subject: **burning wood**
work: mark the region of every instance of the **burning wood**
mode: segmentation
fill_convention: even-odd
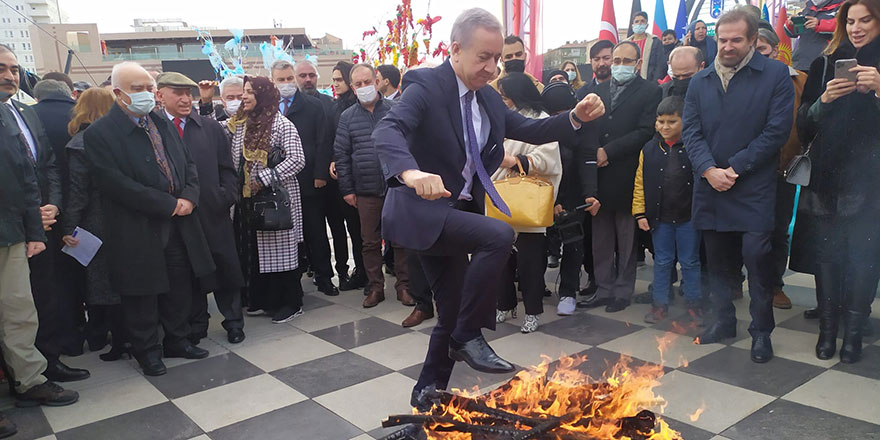
[[[484,395],[462,395],[441,393],[429,413],[391,416],[383,422],[383,427],[410,425],[403,430],[388,436],[385,440],[671,440],[681,439],[680,435],[648,409],[662,409],[666,402],[655,396],[652,390],[663,373],[662,366],[648,365],[630,368],[630,358],[624,357],[596,382],[575,368],[584,361],[586,357],[563,357],[554,371],[548,374],[550,364],[547,360],[537,367],[523,371],[504,385]]]

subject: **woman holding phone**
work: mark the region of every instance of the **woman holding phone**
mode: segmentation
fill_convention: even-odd
[[[867,322],[871,304],[875,297],[880,273],[880,228],[876,228],[876,219],[880,213],[880,200],[876,188],[880,187],[880,73],[880,0],[847,0],[840,8],[835,33],[823,56],[812,62],[798,115],[799,133],[806,144],[812,140],[810,154],[812,169],[810,184],[801,193],[792,250],[791,269],[814,274],[820,318],[820,332],[815,354],[820,359],[829,359],[835,355],[838,326],[842,316],[843,343],[840,349],[841,363],[855,363],[861,359],[863,327]]]

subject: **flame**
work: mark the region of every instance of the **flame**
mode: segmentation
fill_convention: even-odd
[[[620,436],[620,420],[634,416],[646,408],[661,413],[667,402],[653,392],[663,374],[663,366],[653,364],[635,365],[630,357],[622,355],[619,361],[609,367],[597,381],[576,368],[586,360],[586,356],[565,356],[551,369],[551,359],[547,357],[537,366],[520,372],[506,385],[478,398],[480,402],[488,407],[531,418],[557,417],[563,419],[555,433],[557,440],[580,435],[584,437],[599,440],[629,439]],[[449,404],[433,408],[432,414],[451,418],[457,422],[475,423],[486,415],[467,410],[464,402],[453,399]],[[643,436],[648,440],[681,440],[681,435],[670,427],[658,416],[658,422],[652,431]],[[431,440],[472,440],[471,434],[434,431],[441,425],[428,426],[427,437]],[[480,392],[476,389],[471,392],[453,391],[465,397],[476,398]],[[673,339],[658,338],[663,350]],[[529,429],[517,424],[516,429]]]
[[[688,416],[691,422],[697,422],[701,415],[705,410],[706,406],[705,402],[702,402],[700,407],[692,414],[689,414]]]

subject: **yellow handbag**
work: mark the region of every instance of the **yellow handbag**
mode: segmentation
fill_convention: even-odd
[[[500,220],[514,227],[550,227],[554,221],[553,211],[554,205],[554,188],[552,183],[544,178],[526,175],[519,159],[516,158],[519,175],[512,169],[508,177],[494,182],[495,188],[510,209],[511,217],[506,216],[495,207],[486,195],[486,216]]]

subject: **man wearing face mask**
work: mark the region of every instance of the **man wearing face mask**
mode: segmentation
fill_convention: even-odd
[[[640,150],[653,137],[656,110],[661,98],[660,88],[654,82],[642,79],[637,73],[642,62],[638,45],[631,41],[623,41],[614,47],[612,52],[611,81],[599,84],[595,89],[608,111],[599,120],[599,147],[597,151],[598,179],[598,198],[602,203],[602,207],[592,219],[592,248],[595,278],[598,288],[596,295],[589,299],[578,303],[578,307],[587,308],[605,306],[606,313],[618,312],[628,307],[635,288],[637,239],[636,232],[636,222],[631,213],[633,186]]]
[[[392,102],[379,94],[376,89],[376,72],[370,64],[362,63],[354,66],[350,72],[351,86],[358,98],[358,104],[352,105],[341,114],[334,147],[336,167],[340,190],[346,203],[357,208],[360,218],[364,262],[369,283],[368,294],[363,303],[364,308],[374,307],[384,300],[385,279],[382,270],[383,259],[382,252],[381,218],[387,186],[371,135],[377,124],[390,111]],[[406,306],[414,306],[415,302],[409,292],[407,253],[404,249],[394,246],[397,300]]]
[[[662,41],[657,37],[647,33],[648,25],[648,13],[641,11],[635,14],[632,25],[633,33],[627,40],[633,42],[637,45],[642,56],[642,62],[638,73],[641,77],[650,81],[657,81],[665,77],[667,73],[667,58]]]
[[[200,359],[208,356],[208,351],[194,346],[190,341],[189,317],[195,279],[208,276],[216,270],[199,218],[194,213],[200,198],[200,188],[195,164],[178,131],[165,116],[152,111],[155,106],[152,77],[138,63],[125,62],[113,66],[111,80],[117,99],[109,114],[93,123],[84,133],[85,150],[96,185],[103,201],[105,233],[102,238],[107,257],[111,287],[121,295],[124,320],[132,346],[132,352],[146,375],[157,376],[167,373],[161,356]],[[164,343],[159,341],[159,325],[164,329]]]
[[[234,115],[240,107],[243,93],[243,79],[237,76],[233,76],[225,79],[219,83],[221,106],[213,106],[213,99],[214,94],[213,85],[213,81],[203,81],[199,83],[200,89],[199,115],[203,116],[207,116],[221,122],[225,121]],[[211,88],[209,91],[206,85],[211,84]]]
[[[661,85],[662,95],[664,99],[669,96],[678,96],[684,98],[691,79],[696,73],[705,67],[705,63],[702,52],[697,48],[689,46],[682,46],[674,49],[670,55],[669,60],[669,75],[672,80]]]
[[[539,92],[543,91],[544,85],[537,79],[525,71],[527,60],[527,53],[526,53],[523,40],[519,37],[515,35],[510,35],[505,38],[502,50],[501,60],[503,64],[503,69],[501,74],[495,79],[489,83],[497,92],[498,88],[498,81],[502,78],[509,72],[514,72],[525,73],[533,81]]]
[[[674,49],[681,46],[681,43],[678,39],[676,35],[675,30],[669,29],[662,32],[661,40],[663,44],[664,51],[667,61],[671,53]]]
[[[328,181],[323,176],[324,168],[318,165],[322,142],[325,135],[326,113],[320,102],[316,98],[298,92],[294,65],[286,61],[278,60],[271,66],[271,78],[281,96],[279,111],[295,124],[301,140],[306,164],[297,177],[301,190],[304,236],[310,259],[309,263],[315,274],[315,282],[319,291],[329,296],[335,296],[340,293],[332,281],[333,271],[322,196]]]

